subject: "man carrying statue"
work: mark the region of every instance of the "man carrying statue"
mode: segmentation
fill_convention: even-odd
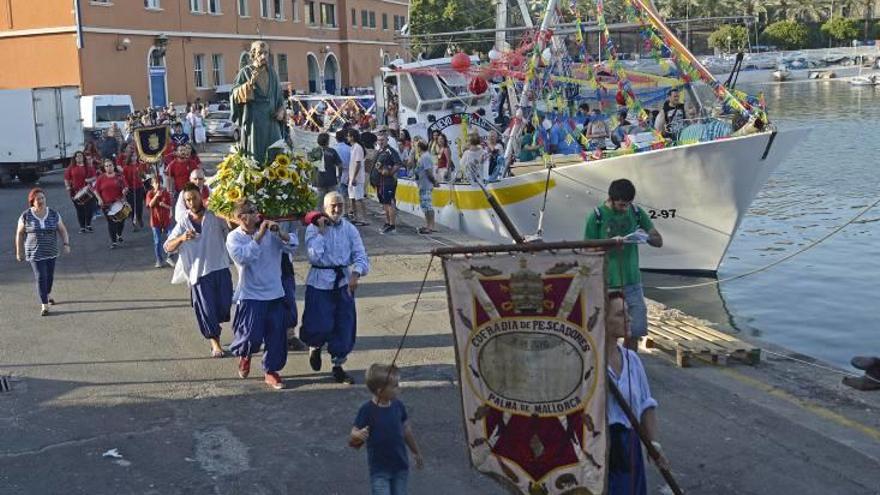
[[[232,112],[232,120],[238,124],[241,132],[240,145],[245,152],[250,155],[261,165],[267,162],[267,149],[283,137],[285,110],[284,100],[277,74],[268,64],[270,54],[268,44],[263,41],[253,41],[249,52],[251,63],[241,68],[233,83],[231,94]]]

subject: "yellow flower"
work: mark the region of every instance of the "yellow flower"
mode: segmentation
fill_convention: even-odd
[[[300,176],[299,173],[295,170],[291,170],[289,175],[292,181],[297,182],[301,181],[300,180]]]
[[[291,163],[291,161],[290,157],[284,154],[278,154],[275,159],[275,163],[276,163],[281,167],[287,168]]]
[[[275,169],[271,167],[268,167],[264,172],[265,176],[271,181],[274,181],[278,179],[278,177]]]
[[[256,175],[256,174],[251,177],[251,184],[257,185],[258,186],[262,184],[265,178],[261,175]]]
[[[279,168],[276,172],[278,179],[290,179],[291,175],[290,170],[289,172],[287,168]]]
[[[241,190],[237,187],[232,187],[227,191],[225,195],[227,200],[231,202],[238,201],[243,195]]]

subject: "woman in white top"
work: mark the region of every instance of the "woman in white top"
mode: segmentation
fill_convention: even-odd
[[[204,124],[204,119],[201,112],[193,112],[193,118],[192,120],[194,128],[195,145],[199,151],[203,151],[204,147],[198,145],[206,144],[206,130]]]
[[[668,461],[663,454],[657,438],[656,400],[652,397],[644,367],[637,353],[618,344],[618,339],[629,337],[629,326],[625,300],[622,292],[611,292],[609,296],[606,318],[606,356],[608,379],[615,383],[646,432],[648,439],[659,453],[661,466],[668,468]],[[639,438],[616,399],[608,393],[606,413],[609,428],[610,444],[608,474],[608,495],[645,495],[647,491],[643,457]]]

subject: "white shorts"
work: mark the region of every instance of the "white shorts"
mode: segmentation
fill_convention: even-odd
[[[363,183],[360,183],[355,186],[349,185],[348,188],[348,198],[355,200],[363,200],[365,196],[364,186]]]

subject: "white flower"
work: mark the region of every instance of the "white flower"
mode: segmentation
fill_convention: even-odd
[[[288,199],[288,194],[285,193],[281,195],[282,199]]]

